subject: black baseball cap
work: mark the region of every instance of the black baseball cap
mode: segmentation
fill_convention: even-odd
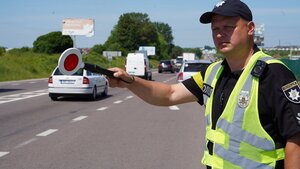
[[[206,12],[200,16],[200,22],[204,24],[211,23],[212,18],[213,14],[216,14],[224,16],[239,16],[248,21],[252,21],[253,18],[252,13],[248,6],[246,4],[239,0],[222,0],[222,1],[216,4],[211,12]]]

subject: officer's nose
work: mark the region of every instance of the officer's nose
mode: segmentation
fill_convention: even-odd
[[[222,33],[218,32],[216,36],[217,38],[221,38],[223,36]]]

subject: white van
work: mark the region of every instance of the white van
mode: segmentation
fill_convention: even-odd
[[[126,71],[128,74],[141,77],[147,80],[152,80],[152,74],[150,65],[148,57],[146,53],[142,52],[136,52],[134,53],[128,53],[126,60],[126,66],[125,64]]]

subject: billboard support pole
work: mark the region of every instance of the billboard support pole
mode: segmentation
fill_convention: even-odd
[[[70,35],[71,38],[73,42],[73,48],[76,48],[76,35]]]

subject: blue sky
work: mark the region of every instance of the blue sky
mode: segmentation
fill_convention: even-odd
[[[202,47],[205,45],[213,46],[209,24],[204,25],[199,23],[199,17],[203,12],[210,11],[219,0],[143,0],[3,0],[1,3],[0,18],[0,46],[12,48],[17,48],[25,46],[32,47],[34,41],[38,37],[53,31],[62,31],[62,20],[66,18],[90,18],[95,19],[95,35],[91,37],[77,36],[76,41],[77,47],[91,47],[96,44],[103,44],[110,34],[110,32],[117,23],[120,15],[130,12],[139,12],[148,14],[151,21],[167,23],[172,27],[175,45],[183,47]],[[279,45],[300,45],[300,0],[244,0],[252,10],[255,24],[265,24],[265,46],[268,47]]]

